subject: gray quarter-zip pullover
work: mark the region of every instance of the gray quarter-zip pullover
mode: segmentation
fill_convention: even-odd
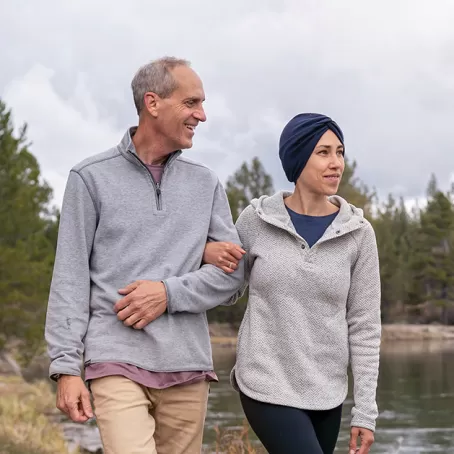
[[[243,283],[243,268],[230,275],[211,265],[202,265],[202,257],[207,240],[240,242],[233,223],[226,194],[215,174],[203,165],[190,161],[177,152],[169,158],[164,170],[161,183],[157,186],[146,166],[137,158],[129,130],[118,146],[102,154],[90,158],[75,166],[70,172],[62,207],[57,250],[46,321],[46,339],[51,360],[50,375],[59,374],[79,375],[83,356],[86,362],[125,362],[147,370],[161,372],[212,370],[213,366],[206,311],[229,300]],[[168,311],[141,330],[126,327],[117,317],[112,306],[122,297],[117,291],[135,280],[164,281],[168,297]]]

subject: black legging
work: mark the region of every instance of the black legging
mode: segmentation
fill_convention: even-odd
[[[340,428],[342,409],[342,405],[331,410],[316,411],[312,410],[303,410],[291,407],[269,404],[253,400],[240,392],[240,397],[244,412],[252,429],[270,454],[333,454],[336,444]]]

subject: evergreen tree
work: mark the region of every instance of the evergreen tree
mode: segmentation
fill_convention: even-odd
[[[254,157],[250,165],[244,162],[239,169],[235,172],[233,176],[228,179],[226,186],[226,190],[234,222],[236,222],[239,215],[249,204],[253,198],[257,198],[263,195],[272,195],[274,192],[272,178],[265,170],[261,162],[258,157]]]
[[[347,159],[345,159],[345,168],[338,191],[338,195],[342,197],[355,206],[364,210],[365,214],[368,218],[371,214],[371,210],[374,199],[374,193],[370,192],[369,188],[354,175],[357,167],[356,160],[351,165]]]
[[[411,247],[412,235],[414,231],[414,222],[409,215],[402,198],[398,205],[394,198],[390,195],[387,203],[383,209],[379,210],[372,222],[376,233],[378,250],[379,254],[382,297],[382,317],[385,322],[389,322],[393,321],[394,312],[402,309],[403,305],[407,302],[408,298],[410,274],[408,263]]]
[[[415,237],[414,246],[414,251],[411,258],[412,282],[411,293],[411,300],[416,303],[431,303],[442,307],[442,317],[440,321],[444,323],[448,322],[447,315],[454,299],[454,208],[449,197],[437,189],[434,177],[432,177],[429,187],[428,195],[431,194],[426,209],[421,212],[419,228]]]
[[[11,119],[11,111],[7,110],[6,106],[0,99],[0,278],[0,324],[2,328],[0,335],[0,349],[11,339],[22,341],[27,346],[24,350],[32,355],[35,349],[41,347],[46,304],[54,257],[56,224],[50,215],[49,206],[52,195],[50,187],[41,179],[39,166],[36,159],[28,150],[25,125],[16,136]]]
[[[249,166],[245,161],[236,172],[227,180],[226,190],[233,218],[235,223],[240,214],[249,204],[253,198],[257,198],[263,195],[272,195],[274,192],[272,177],[266,173],[260,159],[255,156]],[[237,327],[241,321],[246,307],[248,297],[246,292],[244,296],[238,300],[234,306],[219,306],[208,313],[209,320],[227,323]]]

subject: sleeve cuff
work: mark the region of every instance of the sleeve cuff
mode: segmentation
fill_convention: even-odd
[[[351,423],[351,427],[357,427],[367,429],[373,431],[371,432],[375,432],[376,426],[376,425],[375,421],[365,420],[365,419],[353,417]]]
[[[174,308],[173,307],[172,294],[171,287],[173,286],[172,279],[175,279],[171,277],[172,278],[170,278],[166,280],[160,282],[162,282],[164,286],[166,291],[167,307],[167,311],[170,315],[176,312]]]
[[[57,381],[60,376],[65,375],[77,376],[81,377],[81,369],[78,369],[69,367],[65,367],[61,365],[59,366],[52,364],[51,365],[49,371],[49,378],[54,381]]]

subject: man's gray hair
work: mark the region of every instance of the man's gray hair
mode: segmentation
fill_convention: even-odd
[[[186,60],[173,57],[162,57],[143,66],[137,71],[132,81],[131,85],[134,101],[138,115],[144,107],[144,95],[148,92],[156,93],[160,98],[166,98],[170,96],[177,87],[176,82],[170,71],[179,66],[185,66],[190,67],[190,62]]]

